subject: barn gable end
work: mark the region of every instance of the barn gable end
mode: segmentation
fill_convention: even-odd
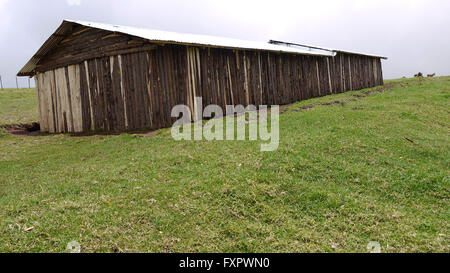
[[[74,25],[71,32],[63,36],[62,40],[44,56],[41,59],[37,64],[36,68],[36,72],[42,72],[61,67],[72,65],[86,60],[123,54],[132,53],[150,50],[157,47],[144,39],[119,33],[77,25]]]

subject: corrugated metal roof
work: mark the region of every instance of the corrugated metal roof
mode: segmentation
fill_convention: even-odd
[[[334,49],[323,47],[306,45],[289,42],[278,41],[274,40],[270,40],[269,43],[279,45],[285,45],[289,47],[297,48],[306,50],[310,52],[322,53],[325,52],[344,53],[372,57],[384,59],[388,59],[387,57],[376,55],[357,52],[344,50]]]
[[[276,45],[268,43],[251,41],[203,35],[189,34],[163,31],[139,28],[106,24],[90,22],[65,20],[56,31],[44,44],[18,74],[18,76],[30,76],[34,75],[34,71],[38,62],[42,58],[53,48],[59,44],[63,39],[63,35],[68,34],[72,26],[76,24],[108,31],[120,33],[142,38],[150,41],[201,46],[237,49],[262,50],[266,51],[290,53],[295,54],[323,56],[334,56],[336,53],[328,52],[317,53],[298,48],[281,45]]]

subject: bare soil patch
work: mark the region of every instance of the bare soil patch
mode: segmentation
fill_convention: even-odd
[[[18,136],[24,136],[29,137],[36,136],[40,136],[40,124],[37,122],[31,122],[33,123],[19,124],[5,125],[1,125],[0,128],[4,128],[5,129],[7,133]]]
[[[353,98],[348,100],[352,101],[356,101],[363,98],[367,97],[375,93],[382,93],[389,89],[393,88],[393,84],[387,84],[379,88],[370,90],[363,91],[359,94],[353,94],[352,96]],[[344,101],[340,101],[336,101],[317,104],[311,104],[303,106],[293,111],[298,112],[311,109],[317,106],[325,106],[340,105],[344,107],[347,103]],[[292,106],[294,104],[289,104],[291,105],[287,105],[283,106],[283,108],[282,113],[286,112],[288,107]],[[362,108],[360,108],[355,107],[351,109],[355,110],[362,110]]]

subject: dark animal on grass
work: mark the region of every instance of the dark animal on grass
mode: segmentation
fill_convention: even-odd
[[[432,73],[434,74],[428,74],[427,76],[428,78],[432,78],[435,77],[436,73]]]
[[[418,78],[423,77],[423,73],[422,72],[418,72],[420,73],[414,75],[414,77],[420,77]]]

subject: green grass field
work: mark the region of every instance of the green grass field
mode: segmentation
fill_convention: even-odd
[[[5,89],[0,91],[0,125],[7,125],[24,123],[28,123],[34,121],[38,121],[37,95],[35,89]]]
[[[276,152],[260,153],[260,142],[241,141],[225,142],[175,142],[170,135],[170,130],[160,130],[156,136],[149,138],[136,135],[73,137],[64,135],[51,135],[35,137],[20,137],[7,134],[3,128],[0,133],[0,252],[64,252],[68,242],[79,241],[83,252],[367,252],[367,244],[372,241],[380,242],[383,252],[450,252],[449,214],[450,168],[450,76],[430,80],[405,79],[387,82],[388,87],[382,92],[365,93],[358,91],[305,101],[285,109],[280,120],[281,145]],[[37,120],[35,92],[28,90],[0,90],[0,125]],[[318,104],[335,101],[346,102],[327,106]],[[307,110],[301,108],[311,103],[318,106]]]

